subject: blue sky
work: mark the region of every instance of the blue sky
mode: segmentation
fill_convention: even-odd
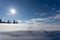
[[[38,23],[39,24],[39,23],[42,23],[42,24],[60,24],[60,0],[0,0],[0,19],[3,19],[3,20],[19,20],[22,21],[24,23],[26,22],[26,23]],[[16,14],[15,15],[7,15],[9,13],[9,9],[14,8],[16,10]],[[23,21],[22,20],[23,20]]]

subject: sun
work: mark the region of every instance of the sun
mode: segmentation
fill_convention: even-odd
[[[14,9],[10,9],[10,14],[16,14],[16,10]]]

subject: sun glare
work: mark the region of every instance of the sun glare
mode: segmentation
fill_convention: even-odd
[[[14,9],[10,9],[10,14],[15,14],[16,12],[16,10]]]

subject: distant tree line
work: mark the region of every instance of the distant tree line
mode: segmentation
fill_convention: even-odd
[[[12,21],[14,22],[12,22],[8,20],[6,21],[8,22],[4,21],[3,22],[0,18],[0,23],[5,23],[9,23],[18,24],[18,22],[14,20]]]

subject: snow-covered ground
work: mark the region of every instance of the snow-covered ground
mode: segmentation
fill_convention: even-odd
[[[16,31],[20,31],[18,30],[22,31],[20,30],[24,31],[22,30],[28,30],[28,27],[30,26],[26,26],[21,24],[0,24],[0,32],[5,32]]]
[[[17,31],[31,31],[29,30],[34,31],[39,31],[43,30],[48,31],[53,31],[60,30],[60,25],[43,25],[31,24],[32,25],[28,24],[0,24],[0,32],[4,32]]]
[[[42,27],[35,25],[35,26],[27,24],[0,24],[0,32],[5,32],[18,31],[33,31],[44,30]]]
[[[51,27],[47,27],[49,25],[46,26],[46,28],[44,24],[42,28],[41,24],[40,26],[34,25],[21,24],[0,24],[0,40],[60,40],[60,31],[54,30],[56,31],[48,31],[46,30],[50,28],[51,30]],[[52,26],[52,28],[53,28],[53,27]]]
[[[0,32],[0,40],[60,40],[60,31],[52,31],[48,32],[44,31],[45,32],[39,31],[17,31],[13,32]]]

